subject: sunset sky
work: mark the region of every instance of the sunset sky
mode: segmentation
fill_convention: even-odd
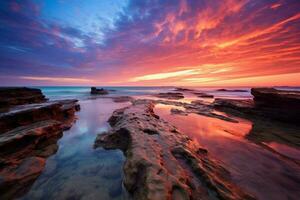
[[[300,0],[294,0],[112,0],[26,0],[14,1],[6,0],[0,2],[0,85],[136,85],[145,86],[150,85],[223,86],[264,86],[281,85],[300,86]]]

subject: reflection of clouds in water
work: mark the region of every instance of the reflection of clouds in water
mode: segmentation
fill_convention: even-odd
[[[206,148],[211,156],[223,162],[226,167],[231,173],[232,179],[244,189],[256,195],[258,199],[272,199],[276,200],[289,199],[298,199],[299,195],[299,186],[299,176],[294,172],[299,171],[299,166],[282,159],[272,152],[268,151],[260,146],[253,143],[245,138],[253,126],[252,122],[240,119],[238,119],[239,123],[233,123],[209,117],[193,114],[187,116],[175,115],[170,114],[170,109],[174,106],[162,105],[158,104],[155,108],[155,113],[165,120],[176,126],[181,132],[188,135]],[[273,148],[291,155],[300,153],[293,151],[289,148],[285,148],[281,145],[271,144]]]
[[[107,131],[109,128],[107,121],[114,110],[125,106],[128,104],[116,103],[109,99],[98,99],[92,100],[80,101],[81,109],[77,114],[78,118],[76,122],[70,130],[64,132],[63,136],[59,141],[59,148],[56,154],[52,156],[48,163],[47,161],[45,169],[28,192],[23,199],[81,199],[82,196],[86,199],[127,199],[123,196],[125,192],[122,188],[122,178],[123,174],[122,167],[124,160],[124,156],[122,152],[118,150],[112,150],[108,151],[100,148],[95,150],[93,147],[97,134]],[[112,193],[115,197],[110,197]]]

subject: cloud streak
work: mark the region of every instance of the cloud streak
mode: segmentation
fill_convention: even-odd
[[[42,5],[32,1],[27,0],[20,2],[1,2],[0,26],[0,75],[7,75],[13,79],[3,79],[2,84],[14,83],[17,78],[24,85],[24,77],[53,77],[48,79],[26,79],[29,85],[32,81],[36,84],[49,81],[49,85],[59,81],[59,77],[68,77],[65,82],[71,84],[90,84],[90,82],[80,81],[84,77],[100,85],[106,85],[111,83],[129,85],[207,85],[238,83],[234,80],[245,81],[250,80],[249,84],[255,84],[254,78],[289,76],[293,79],[300,70],[300,4],[298,0],[203,0],[199,1],[189,0],[179,0],[169,1],[159,0],[151,1],[129,0],[127,5],[121,9],[113,24],[107,27],[101,26],[101,41],[97,40],[99,33],[96,28],[94,32],[78,29],[67,23],[55,22],[41,18]],[[284,85],[300,83],[286,79],[280,84]]]

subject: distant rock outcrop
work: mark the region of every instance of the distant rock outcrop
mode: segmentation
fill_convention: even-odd
[[[271,119],[276,120],[282,121],[290,123],[299,123],[300,119],[300,92],[296,91],[279,90],[272,88],[252,88],[250,93],[254,96],[253,100],[247,100],[225,99],[216,99],[214,103],[214,107],[222,110],[239,112],[244,114],[251,115],[251,117],[263,117]]]
[[[91,87],[91,92],[90,93],[94,95],[105,95],[109,94],[108,90],[106,90],[103,88],[98,89],[95,87]]]
[[[19,105],[44,102],[47,100],[43,94],[42,93],[40,89],[29,88],[25,87],[4,87],[0,88],[0,111],[3,110],[7,109],[12,106]]]
[[[0,199],[13,199],[21,195],[26,192],[34,181],[44,169],[46,158],[55,153],[58,148],[57,141],[62,135],[63,130],[70,128],[75,120],[75,113],[80,107],[77,100],[46,101],[40,90],[24,88],[15,88],[11,89],[1,90],[1,94],[5,97],[9,97],[15,100],[12,105],[10,104],[6,111],[0,113]],[[12,106],[23,103],[25,105]],[[18,97],[17,94],[21,94],[22,98]]]
[[[176,92],[168,92],[166,93],[160,93],[153,95],[156,97],[160,98],[171,99],[176,100],[184,98],[184,95],[182,93]]]

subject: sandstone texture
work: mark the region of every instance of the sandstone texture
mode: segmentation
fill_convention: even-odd
[[[168,92],[166,93],[159,93],[154,95],[155,97],[167,99],[174,100],[183,99],[184,97],[185,96],[181,93],[177,92]]]
[[[133,195],[133,199],[144,200],[161,200],[210,199],[255,199],[247,194],[232,182],[229,172],[223,167],[221,163],[211,158],[206,150],[187,136],[179,132],[176,128],[160,118],[154,113],[153,109],[155,105],[153,101],[149,100],[137,100],[132,102],[131,106],[121,109],[115,111],[109,120],[112,129],[107,133],[99,135],[95,142],[95,147],[101,146],[107,149],[121,149],[127,157],[124,167],[124,184],[127,190]]]
[[[294,91],[287,91],[279,90],[272,88],[252,88],[250,93],[254,96],[253,100],[247,100],[225,99],[216,99],[214,102],[214,107],[220,109],[220,110],[238,114],[248,115],[247,118],[259,117],[268,118],[266,119],[276,120],[289,123],[297,124],[300,120],[300,92]]]
[[[57,141],[62,135],[63,130],[65,130],[71,127],[75,119],[75,112],[79,110],[80,107],[76,100],[47,101],[44,99],[39,99],[37,104],[30,100],[23,105],[12,106],[10,103],[8,110],[0,113],[0,199],[14,199],[27,191],[42,171],[44,169],[46,158],[55,153],[58,148]],[[28,92],[27,88],[14,88],[13,90],[21,94],[25,95]],[[11,93],[11,90],[8,91],[8,97]],[[26,95],[21,98],[26,100]],[[19,99],[16,95],[13,99]],[[2,95],[6,95],[2,90]],[[33,90],[37,91],[41,90]]]

